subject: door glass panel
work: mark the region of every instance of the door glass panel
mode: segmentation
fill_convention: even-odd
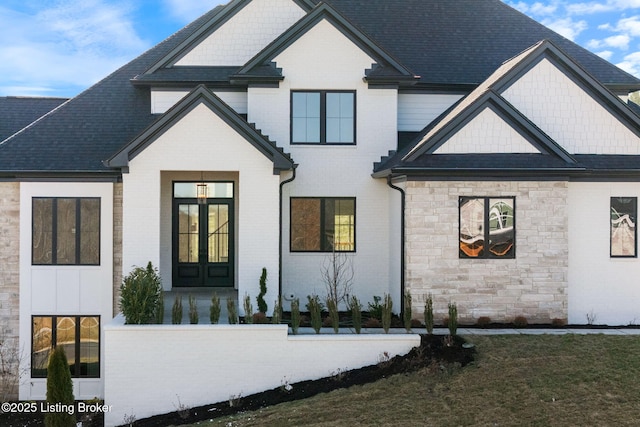
[[[179,262],[192,263],[198,262],[199,242],[199,205],[195,204],[180,204],[178,207],[178,257]]]
[[[229,206],[225,204],[212,204],[208,206],[208,261],[211,263],[219,263],[228,262],[229,256]]]

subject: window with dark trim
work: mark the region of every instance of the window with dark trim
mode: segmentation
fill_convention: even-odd
[[[356,144],[355,123],[356,110],[355,103],[355,91],[291,91],[291,144]]]
[[[515,197],[459,197],[459,258],[515,258]]]
[[[32,265],[100,265],[100,198],[32,198]]]
[[[47,374],[47,368],[50,353],[55,346],[63,346],[69,365],[72,378],[100,378],[100,316],[53,316],[32,316],[31,377],[36,378],[45,378]]]
[[[334,251],[345,252],[355,252],[355,198],[290,198],[290,216],[291,220],[290,239],[290,251],[295,252],[330,252]]]
[[[637,217],[637,197],[610,197],[610,257],[637,257],[637,229],[636,225]]]

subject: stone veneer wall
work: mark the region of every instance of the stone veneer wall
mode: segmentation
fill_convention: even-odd
[[[0,340],[2,355],[19,355],[19,274],[19,225],[20,185],[17,181],[0,183]],[[0,395],[4,399],[18,399],[17,382],[13,384],[6,384],[7,375],[2,375],[0,382]],[[18,366],[15,366],[15,375],[18,375]]]
[[[414,313],[423,313],[425,298],[430,292],[433,296],[435,318],[440,319],[446,316],[449,302],[456,302],[461,323],[474,324],[479,316],[489,316],[493,322],[511,322],[515,316],[525,316],[530,323],[535,323],[567,318],[568,262],[568,181],[408,181],[406,185],[406,289],[412,292]],[[460,259],[458,246],[459,196],[515,196],[516,235],[516,259]]]
[[[122,257],[123,204],[123,183],[114,183],[113,218],[113,316],[117,315],[120,310],[119,302],[120,296],[120,287],[123,278]]]

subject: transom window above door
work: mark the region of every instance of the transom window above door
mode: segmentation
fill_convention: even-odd
[[[292,91],[291,96],[291,144],[355,144],[355,122],[356,112],[354,91]]]
[[[233,198],[233,182],[174,182],[174,198],[198,198],[198,185],[206,185],[208,198]]]

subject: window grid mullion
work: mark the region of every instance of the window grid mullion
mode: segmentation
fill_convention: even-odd
[[[320,144],[327,144],[326,133],[326,91],[320,91]]]

